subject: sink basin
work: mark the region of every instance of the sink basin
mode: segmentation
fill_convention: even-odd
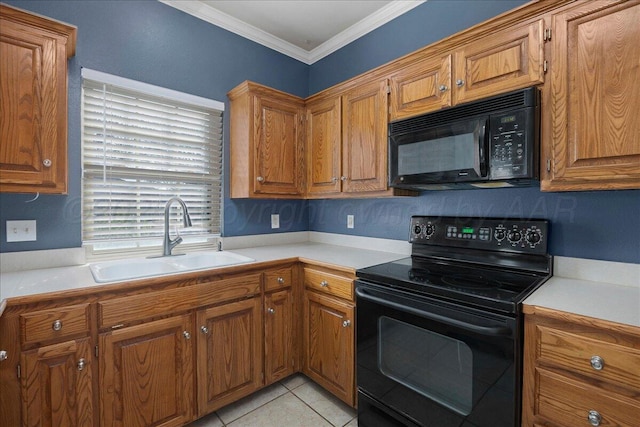
[[[90,269],[95,281],[99,283],[111,282],[178,273],[197,270],[202,270],[250,262],[254,261],[254,259],[226,251],[205,251],[167,257],[127,259],[91,264]]]

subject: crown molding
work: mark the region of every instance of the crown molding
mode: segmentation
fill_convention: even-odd
[[[262,30],[196,0],[158,0],[161,2],[198,18],[267,47],[309,65],[325,57],[388,22],[425,2],[427,0],[403,0],[393,1],[367,17],[310,51],[303,49]]]

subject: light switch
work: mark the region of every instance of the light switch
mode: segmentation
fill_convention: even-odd
[[[36,241],[36,220],[19,220],[15,221],[6,221],[6,241],[9,242]]]
[[[280,227],[279,220],[279,214],[272,214],[271,217],[271,228],[273,229],[277,229]]]
[[[353,229],[354,227],[354,215],[347,215],[347,228],[349,229]]]

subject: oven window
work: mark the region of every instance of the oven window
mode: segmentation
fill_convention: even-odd
[[[469,169],[474,168],[475,160],[477,134],[473,132],[448,136],[398,146],[398,175],[413,175],[427,173]]]
[[[473,354],[468,345],[461,341],[432,332],[382,315],[378,322],[379,333],[378,358],[378,368],[384,375],[464,416],[470,415],[473,405],[472,396],[473,380]]]

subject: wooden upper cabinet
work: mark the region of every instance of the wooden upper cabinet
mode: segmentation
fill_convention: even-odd
[[[67,194],[67,59],[75,54],[76,28],[4,5],[0,4],[0,100],[0,192],[33,192]]]
[[[228,93],[231,103],[230,141],[231,147],[231,198],[240,198],[301,197],[304,189],[304,156],[303,152],[304,138],[304,101],[300,98],[250,82],[245,82]]]
[[[306,155],[307,177],[307,191],[308,195],[339,193],[341,186],[340,178],[341,174],[341,97],[322,98],[307,103],[307,140]]]
[[[387,190],[387,136],[388,112],[387,79],[362,84],[348,91],[342,96],[342,174],[340,178],[342,182],[342,191],[348,193],[383,191]]]
[[[640,1],[599,1],[579,2],[576,6],[552,16],[552,32],[550,63],[550,80],[543,102],[543,159],[549,166],[543,170],[542,189],[548,191],[640,188],[640,43]]]
[[[439,109],[444,107],[451,106],[451,91],[446,89],[450,86],[451,76],[451,54],[441,57],[427,58],[414,63],[402,69],[390,76],[390,120],[396,120]]]
[[[455,51],[453,75],[451,85],[453,104],[457,104],[492,96],[496,94],[539,84],[544,82],[543,60],[544,62],[543,20],[538,20],[530,24],[517,26],[496,32],[464,45]]]

